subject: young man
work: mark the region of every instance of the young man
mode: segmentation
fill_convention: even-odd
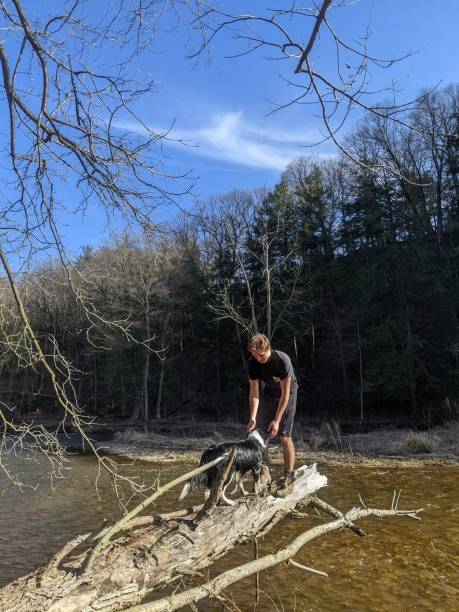
[[[258,427],[266,429],[269,433],[269,439],[279,435],[284,455],[284,477],[277,495],[281,497],[288,495],[293,487],[293,481],[295,457],[295,450],[291,437],[296,407],[297,389],[297,384],[290,357],[283,352],[272,349],[269,339],[264,334],[256,334],[249,339],[248,347],[251,357],[248,362],[248,373],[250,385],[249,401],[250,405],[250,419],[247,426],[249,432]]]

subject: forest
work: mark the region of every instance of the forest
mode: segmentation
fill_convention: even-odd
[[[420,93],[415,109],[389,117],[376,113],[367,116],[346,138],[347,155],[325,157],[305,156],[290,164],[273,190],[234,191],[205,199],[156,230],[118,235],[102,246],[87,246],[70,267],[58,259],[46,259],[16,280],[35,335],[52,361],[59,345],[59,364],[67,363],[65,386],[86,413],[108,420],[121,417],[141,422],[167,417],[245,422],[247,414],[246,338],[256,330],[267,334],[275,347],[291,355],[300,387],[298,414],[302,422],[336,418],[340,423],[368,424],[391,423],[423,428],[458,417],[459,195],[459,86],[453,85]],[[50,381],[37,358],[33,368],[26,367],[34,350],[25,334],[4,276],[0,281],[0,400],[15,409],[15,419],[33,411],[58,414]]]

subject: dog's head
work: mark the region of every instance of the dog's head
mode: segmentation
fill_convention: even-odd
[[[268,436],[268,432],[265,430],[260,428],[256,428],[248,434],[248,438],[250,438],[258,442],[258,443],[262,448],[266,448],[267,446]]]

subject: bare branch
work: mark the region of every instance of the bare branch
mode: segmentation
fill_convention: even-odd
[[[224,572],[205,583],[180,593],[174,594],[156,601],[132,607],[133,612],[172,612],[192,602],[196,602],[209,597],[214,597],[235,582],[283,562],[288,562],[294,564],[291,560],[305,545],[314,539],[332,531],[339,529],[346,525],[348,520],[357,520],[372,515],[380,517],[407,516],[411,518],[420,518],[416,516],[421,510],[408,510],[360,509],[356,508],[351,510],[343,517],[331,522],[314,527],[302,533],[286,546],[275,553],[269,554]],[[300,569],[305,569],[303,565]]]

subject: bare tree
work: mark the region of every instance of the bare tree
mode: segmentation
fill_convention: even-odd
[[[216,273],[216,281],[213,287],[215,298],[211,308],[218,320],[227,319],[234,321],[240,338],[240,332],[247,336],[262,328],[271,339],[278,327],[285,324],[286,314],[296,299],[296,288],[302,270],[295,260],[295,236],[287,238],[288,216],[294,214],[289,207],[288,197],[269,193],[265,189],[252,192],[235,191],[217,198],[212,198],[201,207],[199,224],[203,235],[204,252],[208,263]],[[282,253],[278,248],[282,242]],[[283,183],[280,189],[287,188]]]
[[[162,145],[168,138],[167,132],[156,132],[146,125],[136,111],[136,101],[155,86],[152,79],[136,83],[132,77],[132,63],[152,41],[165,7],[161,2],[125,4],[121,2],[107,8],[103,14],[89,17],[87,4],[79,0],[68,1],[60,12],[47,15],[44,6],[37,12],[19,0],[1,0],[0,5],[1,42],[0,57],[4,97],[0,102],[2,115],[7,117],[8,144],[4,151],[5,188],[0,210],[2,239],[0,257],[16,311],[17,340],[4,334],[3,346],[17,355],[20,349],[22,365],[34,368],[42,367],[50,380],[63,416],[77,428],[114,478],[117,473],[115,464],[100,456],[85,432],[86,418],[78,404],[74,383],[77,374],[51,334],[44,338],[38,337],[31,325],[25,305],[21,276],[16,276],[9,259],[14,258],[16,268],[28,265],[36,255],[50,248],[58,255],[67,272],[68,281],[90,326],[106,326],[120,330],[129,336],[129,324],[104,318],[97,309],[90,293],[77,281],[63,246],[59,222],[60,208],[82,214],[91,206],[101,206],[107,216],[116,214],[149,228],[153,227],[153,214],[159,204],[170,201],[190,188],[190,176],[171,176],[162,163]],[[4,426],[2,434],[22,443],[49,455],[55,454],[59,466],[64,453],[54,436],[51,442],[42,429],[35,434],[31,425],[8,417],[8,407],[0,410]],[[127,119],[141,126],[141,136],[122,128]]]
[[[199,224],[203,237],[203,251],[208,264],[217,272],[213,289],[217,298],[215,307],[216,317],[231,318],[239,329],[248,334],[258,331],[259,323],[252,283],[246,260],[247,237],[254,231],[255,202],[251,193],[242,191],[234,191],[228,194],[211,199],[206,203],[202,205],[199,214]],[[243,287],[240,298],[235,304],[232,287]]]

